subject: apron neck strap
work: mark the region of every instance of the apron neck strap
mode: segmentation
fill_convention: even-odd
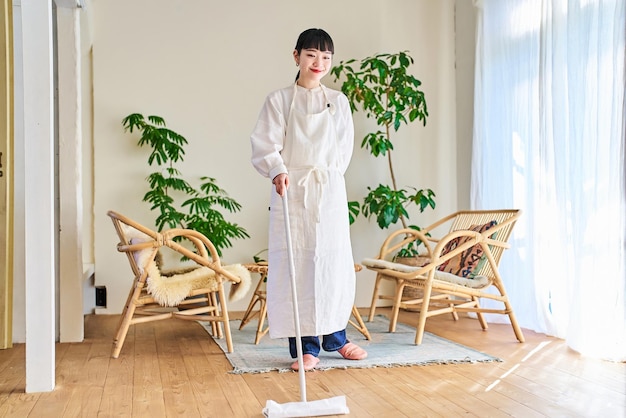
[[[325,98],[327,108],[331,108],[332,106],[328,98],[327,92],[326,91],[326,87],[322,84],[320,83],[319,87],[320,87]],[[291,100],[290,110],[293,110],[296,95],[298,90],[298,87],[297,80],[294,84],[292,102]]]

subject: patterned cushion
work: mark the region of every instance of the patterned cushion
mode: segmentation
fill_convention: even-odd
[[[486,261],[486,257],[480,245],[476,244],[437,267],[439,271],[451,273],[461,277],[472,279],[476,276],[476,272],[480,271]],[[459,246],[470,240],[472,237],[462,236],[454,239],[447,243],[442,252],[442,256],[452,251]],[[481,233],[492,227],[498,223],[494,220],[482,225],[471,225],[469,230]]]

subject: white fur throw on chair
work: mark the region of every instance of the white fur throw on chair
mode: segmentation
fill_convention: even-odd
[[[148,268],[147,290],[161,306],[176,306],[189,295],[192,290],[203,288],[217,290],[216,272],[207,267],[199,267],[187,272],[179,273],[168,276],[162,276],[159,269],[153,261]],[[251,278],[250,272],[241,264],[223,265],[223,269],[242,279],[240,283],[231,283],[229,295],[229,301],[232,302],[242,299],[250,288]]]
[[[203,266],[161,272],[158,261],[154,260],[147,267],[147,290],[161,306],[170,307],[176,306],[186,298],[192,290],[203,288],[217,290],[216,272],[211,269]],[[242,264],[233,264],[231,265],[222,265],[222,268],[241,279],[240,283],[231,283],[229,295],[229,301],[233,302],[242,299],[247,293],[251,285],[251,274]],[[131,244],[150,241],[150,237],[140,231],[129,227],[125,232]],[[154,248],[136,251],[133,255],[138,267],[143,269]]]

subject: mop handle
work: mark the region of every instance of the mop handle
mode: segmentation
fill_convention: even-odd
[[[296,288],[295,271],[293,251],[290,228],[288,202],[287,190],[285,187],[282,199],[283,205],[283,215],[284,219],[289,266],[289,270],[291,282],[293,309],[296,345],[299,370],[299,377],[301,400],[303,402],[307,402],[306,397],[306,390],[305,373],[303,361],[301,334],[299,319],[299,313],[297,292]]]

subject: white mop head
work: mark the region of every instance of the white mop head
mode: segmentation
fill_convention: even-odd
[[[349,414],[349,410],[347,406],[345,396],[339,396],[331,398],[304,402],[293,402],[282,404],[269,400],[266,402],[266,406],[263,410],[264,416],[270,418],[280,418],[303,417]]]

